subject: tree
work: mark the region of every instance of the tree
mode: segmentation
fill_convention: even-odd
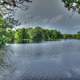
[[[78,31],[76,35],[76,39],[80,39],[80,31]]]
[[[12,28],[7,28],[6,31],[6,35],[7,43],[14,43],[15,37],[14,33],[15,35],[15,31],[12,30]]]
[[[1,15],[5,15],[4,14],[8,12],[6,11],[13,11],[15,7],[22,9],[23,6],[25,9],[28,9],[29,6],[27,5],[28,6],[24,5],[25,2],[29,3],[33,1],[27,0],[0,0],[0,7]]]
[[[24,41],[24,42],[29,43],[30,41],[30,36],[28,30],[29,32],[29,29],[25,29]]]
[[[62,3],[63,1],[65,6],[68,10],[72,10],[77,12],[80,13],[80,0],[62,0]]]
[[[8,21],[4,20],[2,16],[0,16],[0,46],[1,46],[7,43],[8,39],[7,34],[7,28],[13,28],[11,27],[13,26],[8,23],[6,22]],[[11,33],[9,34],[8,33],[8,37],[10,35],[12,36]],[[11,30],[11,32],[12,32],[12,31]]]
[[[0,47],[5,44],[6,40],[6,35],[5,37],[6,34],[6,30],[4,24],[5,21],[4,20],[0,15]]]
[[[22,43],[26,43],[29,42],[29,35],[27,29],[23,28],[21,29],[22,39]]]
[[[30,34],[30,39],[31,37],[32,42],[40,42],[44,39],[43,38],[42,28],[38,27],[37,27],[33,29],[29,32]]]
[[[15,33],[15,41],[18,43],[25,43],[29,42],[29,35],[27,31],[27,29],[23,28],[21,29],[17,29]]]
[[[22,43],[22,40],[23,36],[20,29],[18,29],[17,31],[16,29],[15,36],[15,42],[20,43]]]
[[[60,32],[55,30],[51,30],[45,29],[44,31],[43,29],[44,40],[49,41],[58,40],[56,39],[61,39],[63,36]]]
[[[46,41],[50,40],[49,37],[49,33],[48,35],[49,30],[47,29],[43,29],[43,37],[44,41]]]
[[[26,10],[29,9],[30,6],[26,4],[25,6],[25,3],[31,3],[33,1],[29,0],[0,0],[0,15],[3,16],[7,16],[4,18],[8,20],[7,21],[13,25],[17,26],[21,24],[18,19],[16,20],[14,16],[15,12],[15,8],[17,11],[18,8],[22,10]]]

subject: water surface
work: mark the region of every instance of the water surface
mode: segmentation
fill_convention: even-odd
[[[9,65],[7,69],[6,67],[5,70],[3,73],[5,72],[7,73],[3,75],[2,73],[1,71],[0,73],[2,74],[1,78],[0,80],[2,79],[3,80],[36,80],[34,79],[40,80],[40,79],[42,80],[47,79],[51,80],[56,79],[60,80],[62,78],[66,80],[70,79],[74,80],[78,79],[80,80],[80,41],[78,40],[62,40],[60,41],[56,41],[40,43],[26,44],[9,44],[11,45],[7,46],[6,51],[6,55],[4,59],[5,63],[7,63]],[[3,79],[2,76],[5,77]]]

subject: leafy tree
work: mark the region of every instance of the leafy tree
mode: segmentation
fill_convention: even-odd
[[[76,38],[76,39],[80,39],[80,30],[78,33],[77,31]]]
[[[30,41],[30,36],[28,30],[29,32],[29,29],[25,29],[24,41],[25,42],[29,43]]]
[[[21,29],[22,39],[22,43],[26,43],[29,42],[29,35],[27,29],[23,28]]]
[[[65,7],[69,10],[71,10],[72,8],[72,10],[77,12],[80,13],[80,0],[62,0],[64,3]]]
[[[15,12],[18,8],[20,10],[24,10],[24,11],[28,9],[29,9],[30,5],[27,4],[28,3],[32,3],[32,1],[30,0],[0,0],[0,15],[4,17],[6,18],[4,19],[8,19],[6,20],[13,25],[17,26],[21,24],[21,22],[19,22],[19,19],[15,19]],[[25,4],[26,3],[26,6]],[[16,9],[16,10],[15,11],[15,9]],[[6,16],[7,17],[5,17],[5,16]]]
[[[6,41],[6,37],[5,34],[6,30],[4,26],[4,20],[0,15],[0,46],[4,45]]]
[[[17,31],[16,29],[15,36],[15,42],[19,43],[23,42],[22,41],[23,36],[20,29],[18,29]]]
[[[39,27],[34,27],[36,28],[27,28],[17,29],[15,32],[12,28],[8,28],[5,30],[4,28],[0,28],[0,35],[1,33],[0,38],[0,45],[3,44],[7,43],[5,42],[12,43],[16,43],[14,42],[19,43],[27,43],[36,42],[34,43],[45,41],[51,41],[63,39],[80,39],[80,32],[79,32],[76,34],[60,34],[62,33],[56,30],[43,29]]]
[[[46,30],[47,34],[44,36],[48,39],[46,40],[52,40],[50,41],[60,39],[62,38],[62,34],[59,32],[55,30]],[[44,34],[45,34],[45,33],[44,32]]]
[[[32,43],[33,42],[41,42],[43,39],[42,29],[39,27],[34,28],[36,29],[32,29],[31,34]]]
[[[43,37],[44,41],[46,41],[50,40],[49,37],[49,30],[47,29],[43,29]]]
[[[16,8],[14,7],[18,8],[23,9],[23,8],[28,9],[29,6],[27,4],[27,6],[23,4],[25,3],[29,3],[33,1],[27,0],[0,0],[0,14],[3,15],[4,15],[11,12]]]
[[[14,32],[12,28],[7,28],[6,31],[6,35],[7,43],[14,43],[15,38],[15,34],[14,36],[15,32],[15,30]]]
[[[51,41],[55,40],[62,39],[63,35],[59,32],[55,30],[42,29],[41,27],[34,27],[36,28],[32,28],[24,29],[26,28],[18,29],[16,30],[15,34],[15,38],[16,42],[21,43],[31,42],[35,42],[48,41],[53,40]]]
[[[15,41],[18,43],[25,43],[30,41],[28,41],[29,37],[29,34],[28,34],[26,29],[24,28],[20,29],[17,29],[15,33]]]

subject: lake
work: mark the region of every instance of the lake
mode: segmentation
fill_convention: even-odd
[[[5,63],[4,63],[3,67],[0,67],[1,68],[0,71],[0,80],[80,80],[80,40],[63,40],[59,41],[53,41],[41,43],[25,44],[10,44],[4,49],[3,49],[5,53],[4,60]]]

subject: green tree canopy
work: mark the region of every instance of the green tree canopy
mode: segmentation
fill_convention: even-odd
[[[0,46],[4,45],[6,41],[5,34],[6,31],[4,27],[4,22],[5,22],[3,18],[0,16]]]

